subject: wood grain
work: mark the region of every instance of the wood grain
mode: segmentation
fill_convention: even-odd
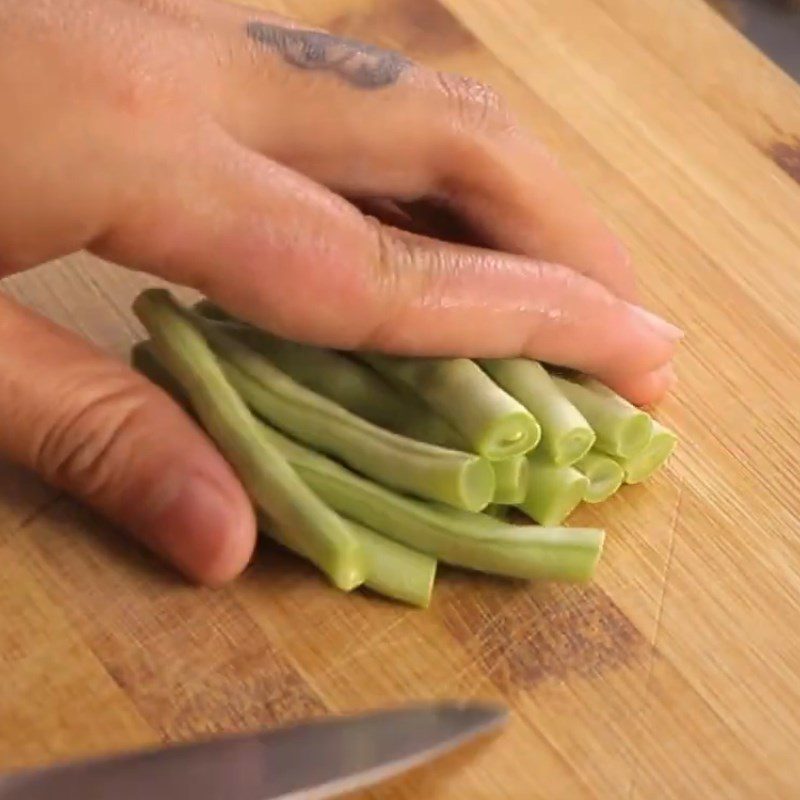
[[[791,141],[800,123],[800,86],[780,70],[739,32],[729,25],[721,24],[717,15],[692,0],[678,0],[668,3],[650,0],[594,0],[654,56],[663,62],[733,128],[741,132],[761,149],[769,148],[773,142]],[[687,11],[691,6],[692,24],[686,25]]]
[[[512,723],[504,736],[366,795],[375,798],[788,798],[796,796],[800,767],[795,753],[800,727],[800,643],[794,631],[800,608],[800,469],[800,186],[789,169],[800,141],[800,89],[699,0],[442,0],[284,0],[268,7],[340,32],[399,48],[437,68],[471,74],[493,83],[583,185],[631,248],[649,304],[678,321],[689,333],[678,363],[681,384],[659,413],[681,433],[681,448],[666,472],[646,486],[628,488],[606,505],[581,511],[575,521],[606,525],[610,539],[596,582],[588,587],[519,586],[444,570],[430,611],[421,614],[363,595],[343,599],[298,560],[264,548],[239,583],[215,592],[188,587],[93,516],[8,466],[0,474],[0,766],[47,762],[52,758],[287,721],[309,715],[453,695],[504,699],[513,708]],[[146,279],[80,255],[6,283],[7,290],[122,357],[140,332],[126,308]]]

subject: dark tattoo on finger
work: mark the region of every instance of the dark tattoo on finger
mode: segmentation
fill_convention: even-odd
[[[248,37],[263,46],[280,54],[287,63],[303,69],[332,71],[356,87],[367,89],[376,89],[394,84],[405,69],[411,65],[411,61],[397,52],[386,50],[354,40],[316,31],[288,28],[256,21],[247,22],[246,29]]]

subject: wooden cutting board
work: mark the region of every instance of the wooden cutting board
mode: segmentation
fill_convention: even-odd
[[[574,521],[608,527],[608,546],[595,583],[587,587],[521,586],[443,569],[431,611],[414,611],[365,596],[342,597],[300,562],[264,549],[237,584],[216,592],[187,586],[83,509],[8,467],[0,480],[0,764],[4,767],[292,720],[306,716],[450,695],[503,699],[513,710],[512,724],[502,737],[368,795],[375,798],[566,798],[791,798],[800,792],[800,522],[800,89],[698,0],[285,0],[271,8],[341,32],[399,48],[430,65],[475,75],[494,84],[586,187],[634,253],[648,304],[685,327],[688,335],[678,362],[681,385],[659,412],[681,435],[683,445],[668,470],[647,486],[627,489],[601,509],[581,511]],[[81,254],[8,283],[12,293],[124,357],[140,331],[126,309],[144,280]]]

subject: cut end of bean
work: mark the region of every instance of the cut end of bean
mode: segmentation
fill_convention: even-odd
[[[558,467],[545,461],[542,457],[532,456],[530,460],[530,469],[527,494],[524,500],[517,507],[541,525],[546,526],[560,525],[575,509],[583,499],[589,484],[589,479],[573,467]]]
[[[491,463],[485,458],[478,457],[466,463],[461,471],[458,487],[458,497],[454,499],[453,505],[471,512],[479,512],[486,508],[493,499],[495,492],[495,475]]]
[[[570,533],[579,537],[580,555],[569,560],[561,569],[561,580],[578,583],[587,583],[594,577],[596,569],[602,555],[605,539],[605,531],[601,529],[581,528],[569,528]]]
[[[323,567],[315,558],[314,549],[307,540],[293,532],[289,532],[276,525],[262,510],[257,510],[258,530],[267,537],[276,541],[284,547],[316,564],[335,587],[345,592],[349,592],[363,585],[368,577],[369,571],[369,561],[361,542],[350,547],[345,545],[340,552],[326,559]],[[350,528],[351,534],[357,534]]]
[[[656,422],[653,422],[653,433],[649,443],[643,450],[632,457],[622,462],[625,483],[630,484],[641,483],[650,477],[663,466],[672,454],[677,444],[677,437],[673,432]]]
[[[596,434],[596,448],[611,455],[627,458],[642,450],[649,440],[651,433],[651,419],[648,414],[637,408],[599,382],[591,379],[570,380],[554,377],[554,381],[558,388],[580,412]]]
[[[562,562],[557,567],[557,573],[553,574],[553,579],[571,583],[587,583],[594,577],[596,569],[602,555],[605,539],[605,531],[601,529],[587,528],[565,528],[565,538],[572,540],[572,549],[569,554],[564,553]]]
[[[514,505],[523,501],[526,495],[528,485],[529,463],[526,456],[517,456],[506,460],[490,462],[494,473],[494,480],[495,486],[493,504]]]
[[[483,438],[477,445],[478,452],[490,460],[497,461],[528,453],[538,445],[541,437],[541,430],[535,418],[527,412],[521,411],[498,419],[487,429]]]
[[[584,494],[583,501],[590,503],[600,503],[612,496],[621,486],[624,476],[624,471],[621,465],[612,458],[596,452],[591,452],[575,464],[576,469],[588,478],[589,483]]]
[[[354,547],[351,552],[338,555],[328,568],[327,573],[332,583],[342,591],[349,592],[361,586],[365,581],[365,571],[360,563],[361,557],[360,548]]]
[[[396,542],[371,529],[349,520],[347,522],[359,541],[364,553],[367,572],[364,586],[375,592],[420,608],[427,608],[430,603],[437,570],[437,562],[435,558]]]
[[[576,428],[559,437],[552,442],[549,455],[555,466],[571,466],[584,457],[594,445],[596,437],[590,428]]]
[[[615,454],[628,459],[645,450],[652,436],[652,419],[646,412],[640,412],[633,415],[620,425],[619,438]]]

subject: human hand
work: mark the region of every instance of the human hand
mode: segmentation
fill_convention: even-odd
[[[210,0],[6,0],[0,7],[0,153],[0,277],[84,248],[120,264],[199,289],[231,312],[286,337],[344,348],[368,348],[413,354],[484,356],[524,355],[592,373],[640,403],[657,399],[672,382],[670,363],[680,332],[636,305],[632,271],[624,250],[539,144],[518,127],[508,109],[490,89],[472,80],[432,72],[388,51],[293,26],[286,20]],[[0,294],[0,451],[88,502],[195,579],[216,584],[238,574],[252,553],[256,528],[248,500],[225,461],[172,401],[127,368]],[[457,216],[474,246],[436,239],[426,222],[432,209]]]

